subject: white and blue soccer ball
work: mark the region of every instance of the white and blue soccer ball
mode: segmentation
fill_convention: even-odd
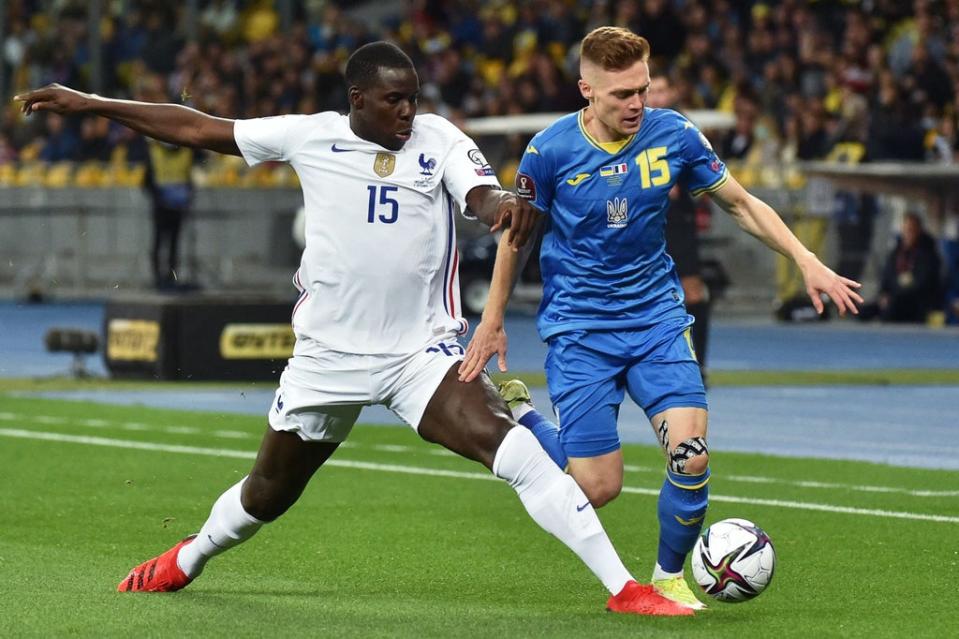
[[[705,529],[697,540],[691,555],[691,568],[695,580],[706,594],[721,601],[735,603],[749,600],[759,595],[771,582],[774,572],[776,560],[775,550],[768,535],[754,523],[744,519],[730,518],[715,523]]]

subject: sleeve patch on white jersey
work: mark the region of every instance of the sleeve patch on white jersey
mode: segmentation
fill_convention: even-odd
[[[489,164],[484,156],[480,150],[476,148],[469,150],[467,155],[472,162],[477,165],[484,168],[489,166]]]

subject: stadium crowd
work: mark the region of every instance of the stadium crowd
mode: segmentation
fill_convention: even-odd
[[[602,23],[628,27],[651,41],[653,68],[669,74],[678,92],[680,109],[712,109],[734,114],[734,127],[711,135],[720,155],[730,163],[742,183],[751,184],[749,167],[781,166],[795,160],[896,160],[953,163],[959,160],[959,0],[782,0],[777,2],[721,0],[414,0],[379,3],[320,0],[289,2],[289,22],[271,0],[197,0],[196,22],[188,29],[185,4],[151,0],[117,0],[105,3],[100,23],[100,70],[93,74],[87,3],[73,0],[7,0],[0,60],[4,67],[4,95],[53,82],[108,95],[153,101],[178,101],[224,117],[238,118],[347,109],[342,73],[349,53],[366,42],[384,38],[397,43],[413,58],[422,80],[421,112],[435,111],[457,122],[483,116],[571,111],[583,105],[577,88],[579,39]],[[95,117],[67,121],[53,114],[25,120],[9,99],[0,112],[0,184],[41,183],[50,186],[140,183],[142,171],[123,168],[146,161],[148,147],[128,130]],[[838,220],[842,254],[855,256],[838,269],[853,278],[861,276],[863,251],[871,241],[871,199],[840,194],[846,203],[822,214]],[[228,158],[206,166],[223,175],[209,184],[277,184],[289,179],[289,172],[259,173],[261,181],[238,181],[239,166]],[[61,161],[113,164],[110,176],[88,169],[52,171]],[[525,140],[515,138],[508,147],[517,158],[503,164],[502,179],[508,183]],[[946,263],[959,262],[958,236],[951,256]],[[959,273],[951,286],[959,300]]]
[[[954,162],[957,154],[956,109],[959,96],[959,0],[900,0],[743,2],[712,0],[531,1],[419,0],[395,4],[399,13],[376,26],[362,19],[363,6],[346,13],[336,2],[294,2],[294,20],[285,33],[273,1],[200,0],[196,41],[187,42],[183,3],[130,0],[107,3],[101,23],[101,91],[107,95],[179,100],[224,117],[245,117],[346,108],[341,71],[347,56],[356,46],[382,37],[400,43],[416,62],[423,81],[423,107],[455,119],[492,115],[573,110],[582,104],[576,88],[576,47],[583,33],[600,24],[627,26],[650,40],[655,62],[675,77],[682,107],[734,112],[737,125],[721,139],[721,154],[730,160],[754,153],[786,158],[825,158],[837,140],[864,144],[866,158]],[[53,82],[90,90],[91,60],[85,2],[9,0],[1,58],[6,66],[4,94]],[[73,125],[52,116],[22,124],[13,105],[6,103],[0,125],[0,164],[18,159],[103,160],[131,140],[104,121],[86,120]]]

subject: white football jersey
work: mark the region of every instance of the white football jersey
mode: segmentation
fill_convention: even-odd
[[[346,353],[371,354],[411,354],[439,336],[466,333],[467,325],[461,314],[454,214],[466,210],[465,195],[478,185],[500,186],[494,174],[474,142],[450,122],[434,114],[415,116],[411,137],[401,151],[392,151],[359,137],[350,129],[348,117],[331,111],[311,115],[293,115],[235,121],[234,136],[245,160],[251,165],[266,161],[286,161],[296,170],[304,193],[306,217],[305,248],[293,282],[302,293],[293,310],[293,326],[297,339],[297,353],[316,346]]]

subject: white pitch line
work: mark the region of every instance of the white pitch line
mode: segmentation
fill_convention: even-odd
[[[809,502],[802,502],[721,495],[711,493],[708,498],[712,502],[743,503],[741,504],[768,506],[835,513],[852,514],[903,519],[930,521],[946,523],[959,523],[959,517],[876,509],[867,509]],[[624,486],[621,492],[645,495],[658,496],[660,491],[656,489],[637,488]]]
[[[173,434],[198,434],[201,432],[199,428],[180,426],[169,426],[162,429],[165,432]]]
[[[807,480],[788,480],[761,476],[721,475],[718,479],[735,482],[788,485],[803,488],[848,490],[860,492],[892,494],[902,494],[915,497],[959,497],[959,490],[949,490],[945,491],[883,486],[855,485]],[[65,418],[53,416],[32,416],[0,411],[0,420],[26,420],[46,425],[72,423],[90,427],[102,428],[111,425],[110,421],[99,419],[90,419],[69,421]],[[210,434],[221,438],[240,439],[253,436],[243,431],[219,430]],[[412,447],[399,445],[374,445],[372,449],[384,452],[403,453],[412,452]],[[171,426],[160,429],[168,433],[193,435],[200,434],[201,430],[193,427]],[[626,464],[623,469],[628,472],[651,473],[663,473],[662,468]],[[149,425],[128,422],[116,424],[124,430],[154,430]],[[440,456],[456,456],[451,452],[443,448],[431,450],[429,454]],[[344,442],[339,447],[344,448],[356,447],[352,442]]]
[[[401,453],[407,453],[412,451],[411,447],[403,445],[373,445],[371,449],[382,452]]]
[[[252,459],[256,456],[255,452],[247,451],[142,442],[99,437],[80,436],[15,429],[0,428],[0,436],[122,448],[186,454]],[[907,512],[857,508],[815,503],[742,497],[712,494],[709,498],[715,502],[725,502],[867,516],[948,523],[959,523],[959,517]],[[337,467],[419,475],[493,481],[500,481],[491,474],[355,461],[331,459],[325,465]],[[652,496],[658,496],[660,490],[630,487],[624,487],[623,492]]]
[[[227,430],[215,430],[212,434],[218,437],[224,438],[239,439],[243,439],[252,437],[251,434],[243,431]]]
[[[959,496],[959,490],[949,490],[943,491],[884,486],[860,485],[814,481],[810,480],[789,480],[759,476],[727,475],[717,475],[719,481],[726,481],[759,484],[775,484],[793,486],[803,488],[834,489],[850,490],[860,492],[901,494],[918,497],[954,497]],[[624,470],[631,472],[654,473],[663,473],[664,469],[632,465],[624,465]]]
[[[761,476],[721,475],[718,479],[735,482],[788,485],[803,488],[848,490],[860,492],[892,494],[902,494],[915,497],[959,497],[959,490],[944,491],[884,486],[856,485],[806,480],[788,480]],[[53,416],[33,416],[0,411],[0,420],[26,420],[46,425],[66,423],[76,423],[84,426],[102,428],[111,425],[110,421],[99,419],[88,419],[69,422],[66,418]],[[251,437],[251,435],[241,431],[220,430],[210,433],[217,437],[235,439]],[[374,445],[373,449],[384,452],[407,453],[412,451],[412,447],[397,445]],[[193,427],[171,426],[160,429],[166,432],[176,434],[201,434],[201,430]],[[651,473],[663,473],[662,469],[658,468],[626,464],[623,469],[628,472]],[[119,427],[125,430],[153,430],[150,426],[133,423],[118,423]],[[429,454],[455,456],[449,451],[441,449],[431,450]],[[344,442],[339,446],[343,448],[355,447],[352,442]]]

